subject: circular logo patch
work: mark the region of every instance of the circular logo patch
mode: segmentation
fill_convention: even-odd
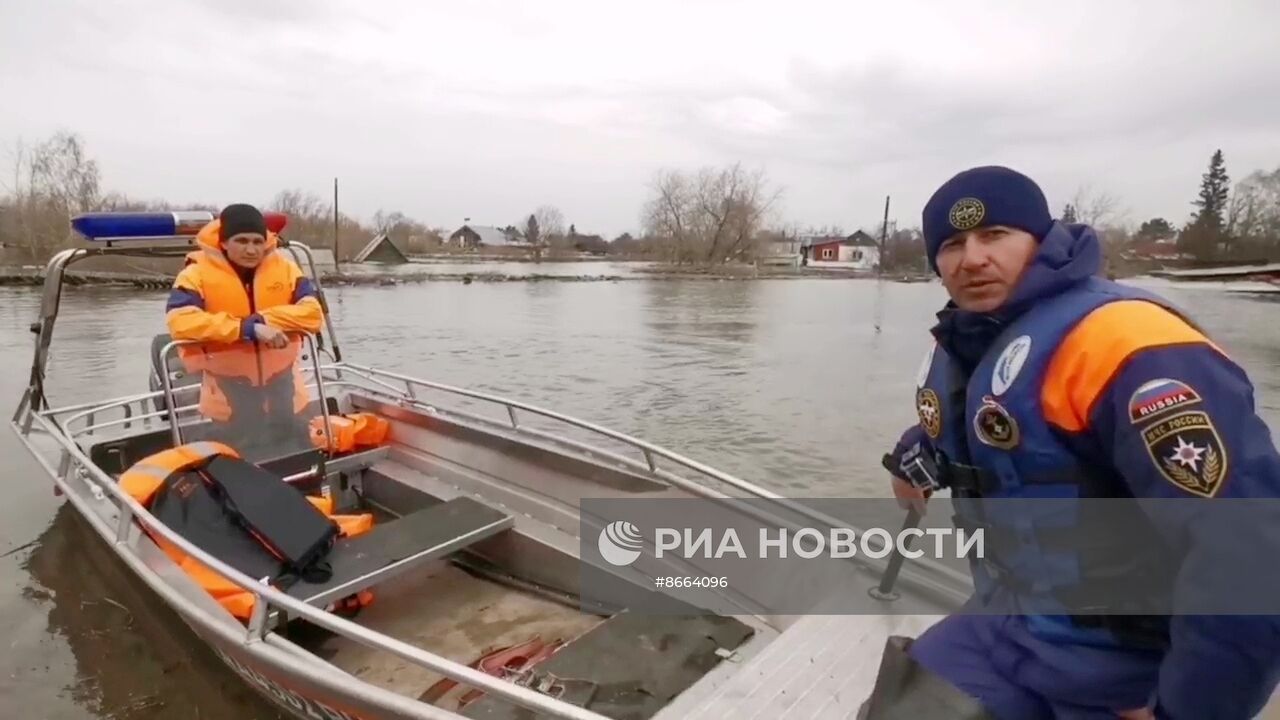
[[[1020,372],[1031,348],[1031,338],[1027,335],[1022,335],[1015,339],[1005,348],[997,359],[992,372],[992,392],[996,395],[1002,395],[1007,391]]]
[[[974,431],[980,441],[990,446],[1006,450],[1015,447],[1021,439],[1017,423],[1004,407],[995,402],[992,398],[988,397],[983,399],[983,404],[974,417]]]
[[[917,409],[920,423],[930,438],[938,439],[941,429],[941,405],[937,394],[932,389],[924,388],[917,392]]]
[[[958,230],[968,230],[978,226],[985,216],[985,207],[981,201],[975,198],[968,197],[958,200],[950,209],[948,218],[951,225]]]

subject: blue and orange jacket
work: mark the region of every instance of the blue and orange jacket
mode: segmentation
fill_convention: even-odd
[[[1056,436],[1087,464],[1115,470],[1117,495],[1146,498],[1280,498],[1280,460],[1269,431],[1256,412],[1253,388],[1245,372],[1217,344],[1173,312],[1145,300],[1119,300],[1094,309],[1065,334],[1047,364],[1038,393],[1044,419]],[[1170,644],[1160,667],[1155,709],[1156,717],[1194,718],[1253,716],[1264,706],[1280,672],[1280,618],[1272,616],[1179,616],[1171,617]],[[949,304],[931,331],[938,343],[965,371],[972,372],[1004,329],[1037,302],[1059,294],[1098,274],[1102,255],[1094,232],[1083,225],[1058,226],[1049,234],[1005,306],[989,314],[966,313]],[[1197,407],[1215,427],[1227,459],[1224,478],[1210,489],[1175,483],[1152,458],[1138,414],[1150,411],[1172,393],[1189,388],[1200,397]],[[1178,517],[1179,526],[1158,528],[1163,536],[1187,548],[1174,593],[1193,594],[1192,579],[1211,577],[1213,567],[1230,565],[1234,547],[1276,543],[1263,528],[1237,528],[1231,541],[1206,537],[1200,526],[1201,514],[1194,512]],[[895,452],[930,438],[917,424],[905,432]],[[1267,549],[1272,557],[1280,557],[1279,546]]]
[[[314,286],[293,261],[277,249],[278,237],[269,231],[265,257],[246,282],[223,254],[218,237],[219,220],[213,220],[197,234],[198,251],[188,255],[187,264],[175,280],[166,306],[166,321],[173,340],[199,341],[200,345],[183,346],[179,353],[189,372],[203,372],[200,406],[203,415],[219,421],[229,420],[234,409],[217,383],[219,378],[235,379],[259,388],[290,369],[294,377],[294,412],[301,412],[309,402],[304,380],[296,364],[300,342],[295,337],[286,349],[268,349],[257,344],[253,327],[260,322],[286,331],[319,332],[324,319]]]

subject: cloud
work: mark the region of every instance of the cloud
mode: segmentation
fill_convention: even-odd
[[[49,0],[26,7],[0,7],[0,84],[19,113],[0,114],[0,142],[43,137],[62,127],[82,133],[103,168],[105,185],[139,196],[219,200],[269,197],[282,187],[299,187],[326,194],[334,176],[342,177],[345,209],[369,218],[381,206],[448,226],[467,216],[505,225],[543,203],[556,202],[579,227],[609,235],[635,229],[648,182],[658,168],[734,162],[765,168],[786,191],[785,220],[869,227],[878,221],[886,193],[894,196],[894,215],[909,224],[935,185],[967,165],[1002,161],[1032,172],[1058,206],[1084,183],[1119,195],[1137,219],[1161,213],[1182,220],[1209,155],[1221,146],[1234,178],[1280,163],[1280,48],[1274,41],[1280,7],[1264,0],[1176,8],[1150,0],[1091,2],[1070,9],[1003,0],[978,0],[960,5],[912,2],[873,6],[825,2],[660,1],[628,6],[572,0],[532,4],[486,0],[448,5],[391,0],[370,3],[122,0],[108,8],[88,0]]]

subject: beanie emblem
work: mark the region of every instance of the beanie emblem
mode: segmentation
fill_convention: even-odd
[[[948,222],[957,230],[968,230],[978,226],[986,216],[986,208],[980,200],[972,197],[966,197],[960,199],[953,204],[948,215]]]

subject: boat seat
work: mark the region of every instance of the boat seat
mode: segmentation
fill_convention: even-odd
[[[468,497],[459,497],[374,526],[371,530],[355,537],[340,539],[326,557],[332,568],[332,577],[324,583],[297,582],[288,588],[289,594],[310,604],[321,607],[433,560],[443,557],[512,527],[512,517]]]

